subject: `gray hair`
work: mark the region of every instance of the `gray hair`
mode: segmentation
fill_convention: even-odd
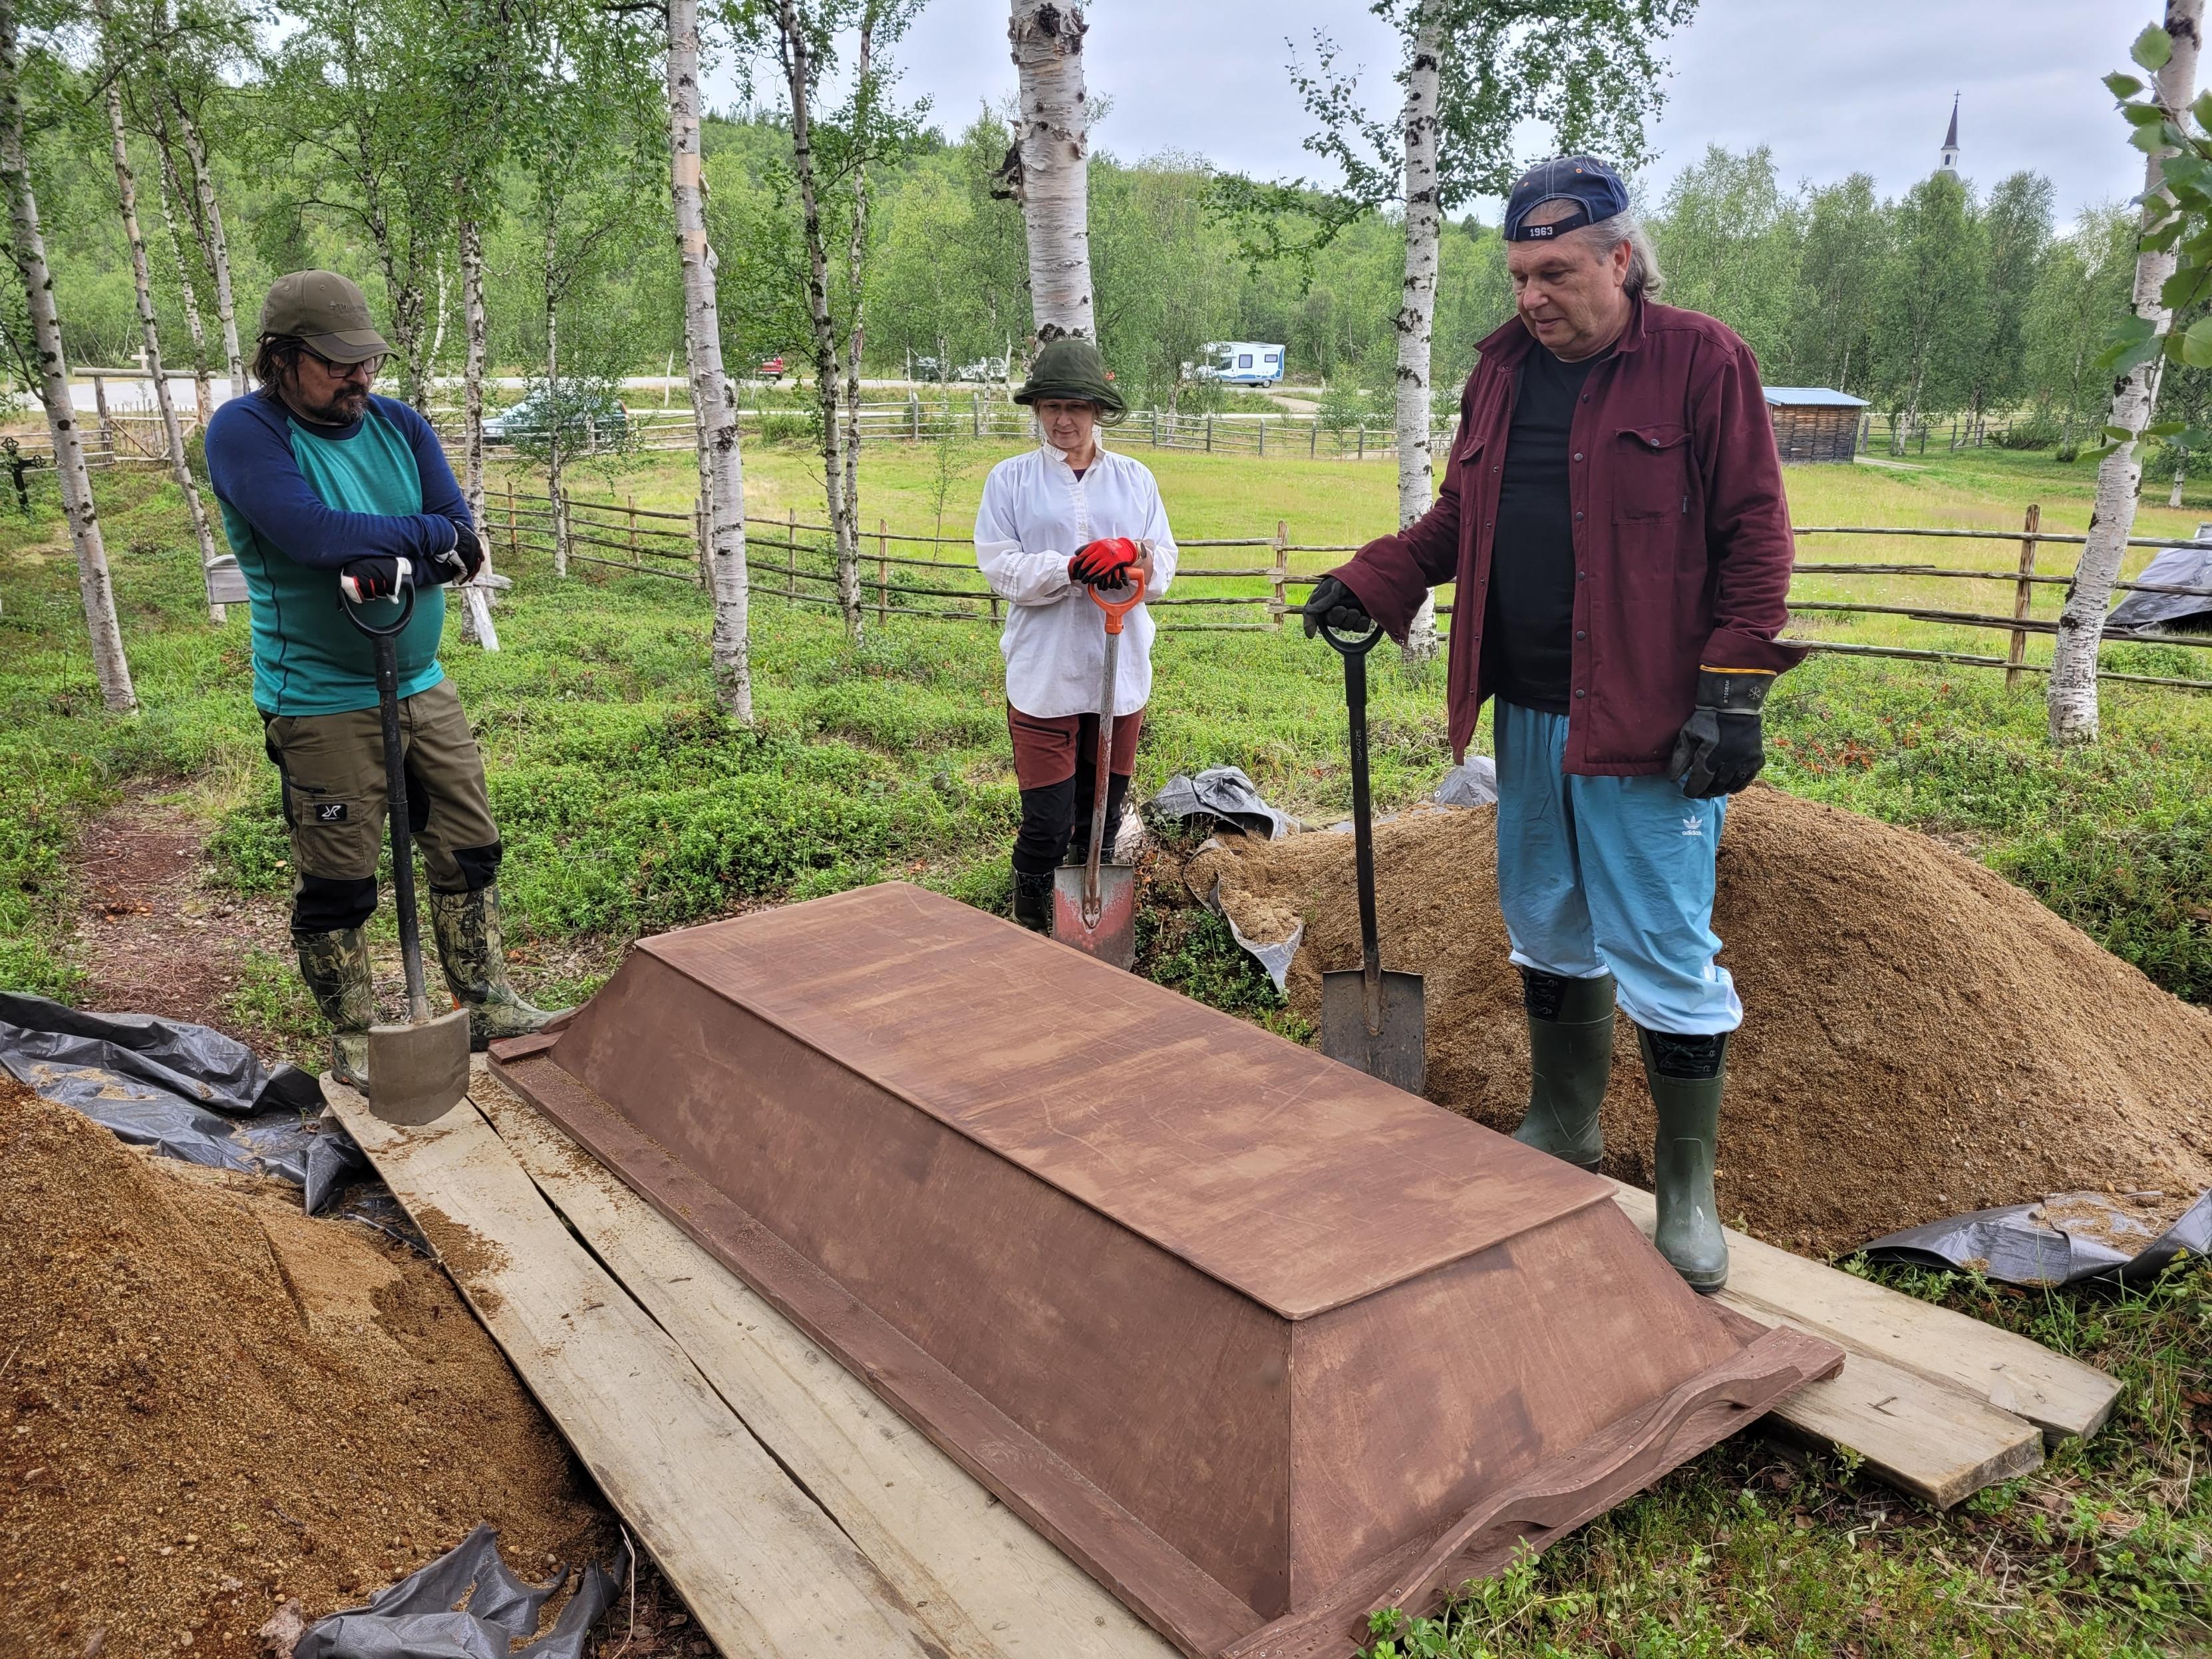
[[[1603,256],[1621,242],[1628,243],[1630,252],[1629,265],[1623,286],[1628,295],[1656,297],[1662,290],[1666,281],[1649,234],[1632,208],[1603,220],[1567,233]]]

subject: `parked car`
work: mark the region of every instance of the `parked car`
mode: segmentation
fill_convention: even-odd
[[[757,378],[765,380],[772,384],[778,383],[787,372],[787,364],[784,356],[779,354],[761,360],[755,371]]]
[[[947,368],[943,361],[934,356],[916,356],[911,360],[911,379],[917,382],[927,383],[943,383],[947,378]]]
[[[959,367],[954,373],[953,378],[959,381],[985,383],[1002,381],[1008,377],[1008,360],[1005,356],[988,356]]]
[[[603,445],[621,441],[628,431],[629,411],[611,392],[579,382],[568,382],[560,386],[561,422],[565,435],[579,442]],[[510,442],[544,439],[553,428],[552,402],[543,386],[529,392],[514,405],[484,417],[484,436],[489,442]]]

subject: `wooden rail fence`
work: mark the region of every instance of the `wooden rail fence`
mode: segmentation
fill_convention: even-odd
[[[1799,562],[1797,578],[1880,577],[2008,583],[2014,594],[2009,615],[1893,600],[1790,597],[1792,612],[1893,616],[1936,625],[1988,629],[2008,635],[2006,655],[1790,636],[1815,651],[2003,669],[2009,684],[2049,668],[2024,660],[2029,637],[2056,634],[2058,623],[2030,614],[2038,587],[2070,586],[2072,576],[2036,568],[2042,545],[2080,546],[2085,536],[2041,530],[2039,508],[2030,507],[2021,531],[1859,526],[1796,526],[1796,537],[1908,538],[2002,542],[2018,546],[2016,568],[2003,570],[1902,562]],[[557,526],[565,526],[568,559],[707,586],[702,515],[564,495],[558,515],[546,496],[495,491],[487,506],[512,552],[555,553]],[[1174,593],[1150,603],[1163,631],[1279,631],[1293,607],[1291,589],[1310,587],[1320,577],[1291,571],[1291,555],[1350,555],[1358,545],[1296,543],[1280,520],[1271,536],[1181,540],[1177,582],[1237,580],[1263,585],[1256,592]],[[904,615],[936,621],[994,623],[1003,620],[1003,601],[985,585],[971,557],[919,556],[905,549],[972,548],[972,538],[893,532],[881,519],[861,539],[859,602],[879,618]],[[753,519],[745,526],[752,593],[802,605],[841,609],[830,526],[799,520],[793,510],[782,519]],[[2132,633],[2107,643],[2158,643],[2212,650],[2212,635],[2160,630]],[[2212,680],[2106,671],[2105,679],[2212,691]],[[2212,598],[2212,588],[2122,580],[2118,590]],[[2194,545],[2184,538],[2134,538],[2130,547]],[[1263,553],[1266,563],[1236,562],[1237,551]]]

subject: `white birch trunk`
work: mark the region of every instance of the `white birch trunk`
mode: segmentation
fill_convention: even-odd
[[[1087,222],[1087,124],[1082,53],[1086,25],[1080,6],[1057,0],[1012,0],[1009,38],[1018,78],[1018,112],[1014,131],[1020,167],[1012,186],[1024,216],[1035,336],[1040,344],[1066,336],[1096,337]]]
[[[853,618],[848,624],[857,638],[859,621],[857,555],[860,519],[859,478],[861,363],[865,336],[865,299],[862,279],[866,254],[867,182],[865,146],[868,141],[873,31],[877,14],[874,5],[864,5],[859,35],[854,96],[856,157],[854,179],[854,215],[847,259],[847,291],[852,318],[846,356],[843,504],[854,553]]]
[[[2049,738],[2055,745],[2092,744],[2099,738],[2100,711],[2096,673],[2106,612],[2133,525],[2142,467],[2137,441],[2133,437],[2109,451],[2100,465],[2093,517],[2057,631],[2047,694]],[[2185,123],[2195,86],[2204,0],[2168,0],[2164,25],[2172,41],[2172,55],[2154,77],[2158,100],[2178,125]],[[2161,354],[2132,370],[2115,385],[2106,424],[2138,435],[2152,422],[2165,360]],[[2171,252],[2143,251],[2137,257],[2134,289],[2135,311],[2164,336],[2172,318],[2160,295],[2177,261]],[[2143,224],[2148,228],[2172,210],[2162,192],[2163,158],[2154,152],[2146,160]]]
[[[1403,118],[1406,250],[1401,306],[1395,319],[1398,338],[1395,398],[1400,523],[1402,529],[1426,514],[1433,497],[1431,442],[1431,361],[1439,262],[1440,205],[1438,173],[1440,60],[1443,41],[1443,0],[1422,0],[1414,18]],[[1413,619],[1402,649],[1405,663],[1417,669],[1433,660],[1439,649],[1433,590],[1425,596]]]
[[[490,590],[484,579],[492,574],[492,543],[486,514],[483,426],[487,324],[483,282],[483,268],[482,223],[473,216],[464,216],[459,229],[465,343],[463,429],[463,483],[468,509],[484,547],[484,561],[476,580],[463,586],[463,637],[495,653],[500,647],[490,606]]]
[[[558,347],[556,283],[558,246],[558,214],[548,210],[544,252],[544,316],[546,340],[546,408],[549,416],[547,440],[547,477],[550,507],[553,522],[556,576],[566,578],[568,562],[568,520],[562,490],[562,444],[564,409],[558,391]]]
[[[131,254],[146,370],[150,376],[162,425],[171,474],[185,501],[205,574],[218,556],[208,516],[190,467],[189,457],[169,383],[165,374],[150,286],[149,264],[137,207],[135,179],[129,157],[118,73],[110,72],[106,99],[120,215]],[[219,625],[227,620],[227,606],[210,604],[210,620]]]
[[[182,306],[192,348],[197,418],[204,430],[213,407],[204,327],[197,291],[177,228],[175,204],[182,199],[181,183],[165,140],[167,129],[157,118],[156,147],[161,167],[158,200],[165,231],[177,271]]]
[[[0,0],[0,183],[5,185],[11,227],[11,254],[24,289],[33,335],[39,393],[46,413],[57,471],[75,551],[95,674],[105,705],[112,713],[131,713],[138,707],[127,663],[90,482],[73,410],[68,370],[24,140],[16,0]]]
[[[206,154],[197,125],[179,100],[175,106],[179,127],[192,169],[199,209],[194,225],[203,241],[203,251],[215,283],[217,317],[228,362],[230,397],[242,396],[249,389],[236,324],[230,268],[220,210]]]
[[[2178,509],[2183,506],[2183,495],[2185,479],[2185,459],[2178,460],[2170,491],[2168,505],[2170,508]]]
[[[672,194],[684,280],[689,379],[703,467],[709,483],[710,556],[714,612],[711,644],[712,670],[721,706],[744,726],[754,721],[749,644],[748,594],[742,471],[735,395],[723,367],[714,253],[707,234],[700,128],[698,0],[668,0],[669,51],[666,67],[672,161]]]
[[[781,57],[791,106],[794,170],[799,188],[804,235],[808,258],[807,294],[821,422],[825,501],[834,539],[838,598],[849,638],[859,640],[862,632],[858,569],[857,521],[848,497],[844,460],[845,433],[840,416],[840,354],[830,307],[827,248],[813,159],[811,101],[812,70],[809,44],[795,0],[779,0],[777,12]]]

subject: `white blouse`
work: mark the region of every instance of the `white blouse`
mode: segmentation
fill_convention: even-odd
[[[1070,581],[1066,566],[1074,553],[1092,540],[1118,536],[1151,543],[1153,565],[1145,597],[1156,599],[1166,592],[1178,556],[1155,479],[1141,463],[1106,450],[1102,442],[1092,465],[1079,479],[1058,450],[1047,446],[998,464],[988,477],[974,532],[978,565],[990,586],[1010,604],[1000,643],[1009,701],[1019,711],[1043,718],[1097,711],[1103,665],[1104,617],[1083,584]],[[1155,629],[1146,605],[1128,614],[1118,647],[1115,715],[1132,714],[1145,706],[1151,690],[1150,648]]]

